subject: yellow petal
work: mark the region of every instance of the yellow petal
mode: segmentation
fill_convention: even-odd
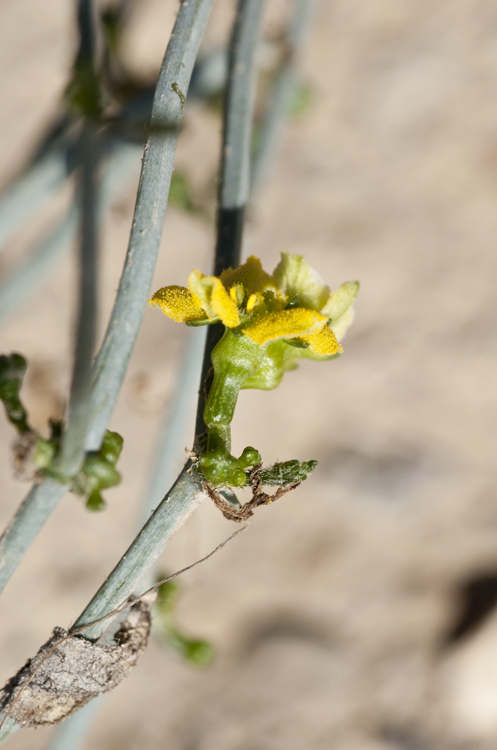
[[[212,289],[210,302],[215,315],[219,317],[224,325],[229,328],[234,328],[240,324],[240,319],[236,304],[228,293],[219,279],[215,277],[209,277],[214,280]]]
[[[257,292],[272,291],[277,297],[281,297],[280,292],[272,276],[263,270],[260,260],[254,256],[250,256],[244,264],[235,269],[229,268],[221,273],[220,278],[226,288],[230,288],[235,284],[242,284],[245,291],[245,299]]]
[[[148,303],[151,306],[160,308],[164,313],[177,322],[186,322],[207,320],[207,317],[202,308],[196,305],[191,293],[184,287],[174,285],[161,288],[152,296]]]
[[[306,334],[312,334],[323,328],[327,321],[327,317],[315,311],[302,308],[291,309],[265,315],[256,322],[243,329],[243,333],[256,343],[262,346],[272,340],[300,337]]]
[[[342,346],[340,346],[334,333],[326,324],[322,329],[313,334],[301,336],[301,339],[309,344],[311,350],[316,354],[322,356],[328,356],[343,352]]]
[[[204,310],[210,320],[221,319],[224,325],[230,328],[235,327],[240,324],[240,320],[236,304],[221,282],[219,278],[212,276],[204,276],[200,271],[196,270],[189,275],[188,284],[194,302]]]

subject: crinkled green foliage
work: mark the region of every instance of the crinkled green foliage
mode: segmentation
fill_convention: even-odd
[[[37,435],[37,444],[33,460],[41,474],[68,484],[70,491],[86,499],[86,506],[88,510],[95,511],[103,510],[106,506],[100,491],[120,484],[121,476],[116,467],[123,445],[123,438],[116,432],[106,431],[100,450],[88,453],[82,467],[76,476],[72,478],[62,476],[54,467],[56,458],[59,451],[62,434],[62,422],[50,421],[51,433],[50,440]]]
[[[289,461],[277,463],[265,469],[261,469],[259,473],[261,480],[264,485],[271,485],[284,487],[299,481],[304,481],[312,472],[319,463],[315,460],[311,460],[304,462],[300,462],[297,460],[289,460]]]
[[[26,360],[19,353],[12,353],[11,355],[0,355],[0,398],[4,405],[8,419],[17,429],[21,433],[29,432],[30,428],[28,423],[27,412],[22,404],[19,396],[27,366]]]
[[[105,502],[101,495],[101,490],[115,486],[121,482],[121,476],[115,467],[123,446],[123,438],[116,432],[106,431],[100,450],[88,453],[81,469],[74,478],[62,476],[55,468],[55,461],[60,449],[63,430],[62,421],[50,420],[50,437],[47,439],[35,432],[29,425],[27,413],[20,399],[20,392],[27,367],[26,359],[19,354],[0,355],[0,399],[4,404],[8,418],[21,434],[31,433],[36,439],[32,459],[40,474],[57,480],[69,485],[72,492],[86,498],[88,510],[101,510],[105,508]]]
[[[118,433],[106,431],[100,451],[87,454],[82,468],[74,480],[71,489],[77,494],[87,498],[86,506],[90,510],[102,511],[105,507],[105,502],[100,493],[101,490],[118,485],[121,480],[120,473],[115,468],[123,446],[123,439]]]
[[[214,649],[211,643],[202,639],[193,639],[187,636],[179,630],[174,621],[177,600],[180,589],[177,581],[171,580],[161,585],[158,590],[159,596],[155,610],[156,617],[154,621],[159,627],[161,635],[165,642],[182,656],[186,661],[197,666],[207,666],[214,657]]]

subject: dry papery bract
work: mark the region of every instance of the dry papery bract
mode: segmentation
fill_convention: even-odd
[[[22,727],[33,727],[58,723],[96,697],[115,688],[135,665],[146,647],[151,625],[150,609],[155,598],[154,594],[132,605],[128,615],[114,636],[112,645],[95,644],[75,635],[70,635],[61,628],[55,628],[51,637],[6,685],[0,693],[0,709]]]

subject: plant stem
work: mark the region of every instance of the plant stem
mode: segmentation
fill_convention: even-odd
[[[71,632],[96,620],[120,605],[135,591],[136,585],[162,552],[170,538],[200,503],[203,498],[202,481],[189,460],[177,480],[94,597],[71,628]],[[104,621],[88,628],[82,635],[89,640],[97,640],[108,626],[109,621]]]
[[[193,397],[200,369],[205,329],[199,328],[190,330],[177,383],[170,410],[163,422],[159,444],[151,474],[150,482],[141,513],[142,524],[147,521],[163,497],[164,488],[172,484],[174,468],[184,436],[186,443],[186,426],[188,422],[188,413],[193,404]],[[104,698],[101,696],[67,718],[47,745],[47,750],[79,750],[83,745],[95,715],[95,710],[99,708]],[[141,581],[143,588],[147,588],[153,585],[156,579],[153,565]]]
[[[28,259],[11,273],[0,286],[0,320],[7,316],[17,308],[31,292],[32,288],[42,279],[59,253],[69,247],[77,231],[79,213],[76,206],[72,205],[63,220],[49,235],[46,239],[29,254]],[[142,150],[139,146],[116,141],[113,145],[110,153],[108,165],[105,169],[99,194],[99,202],[98,221],[102,221],[103,214],[111,201],[127,182],[138,160]]]
[[[188,331],[188,341],[186,345],[180,372],[177,381],[177,387],[171,401],[171,407],[163,421],[156,451],[155,461],[151,470],[150,481],[145,502],[142,511],[144,523],[150,516],[164,496],[165,489],[171,485],[175,475],[175,468],[179,452],[187,442],[186,427],[189,421],[188,416],[190,411],[195,405],[194,397],[202,363],[202,357],[205,339],[205,328],[193,328]]]
[[[26,168],[24,172],[17,177],[12,184],[8,186],[0,198],[0,250],[8,240],[26,221],[29,216],[36,211],[47,198],[65,179],[67,175],[67,171],[65,155],[61,148],[54,146],[48,150],[37,160]]]
[[[221,173],[217,222],[217,239],[214,275],[219,275],[225,268],[238,266],[240,262],[242,233],[245,207],[248,201],[250,180],[250,148],[255,90],[255,52],[264,0],[239,0],[229,51],[228,68],[229,72],[225,100]]]
[[[89,431],[86,446],[88,450],[98,450],[115,404],[140,327],[146,305],[161,238],[183,105],[197,52],[213,0],[191,0],[182,2],[159,76],[151,115],[151,132],[145,148],[141,175],[128,250],[116,300],[105,338],[94,367]]]
[[[20,561],[36,537],[40,529],[67,491],[67,487],[51,479],[47,479],[41,483],[35,484],[19,507],[13,519],[0,538],[0,592],[4,587],[17,567]]]
[[[94,0],[78,0],[77,17],[77,23],[79,34],[79,48],[76,59],[76,66],[80,62],[90,63],[95,69],[97,66],[97,61],[100,51],[100,26],[97,22],[96,15],[96,10]]]
[[[67,427],[63,435],[60,454],[56,462],[56,470],[65,476],[73,476],[78,472],[84,460],[85,452],[85,441],[88,424],[91,368],[95,337],[97,309],[96,304],[97,269],[97,203],[98,199],[97,172],[99,157],[99,144],[92,125],[86,122],[82,129],[80,143],[81,164],[80,187],[80,225],[78,313],[76,331],[76,342],[73,372],[68,412]]]
[[[249,198],[251,137],[255,91],[255,52],[264,2],[263,0],[239,0],[229,50],[229,69],[225,100],[218,213],[217,218],[217,238],[214,265],[214,275],[218,276],[225,268],[240,266],[242,238],[245,208]],[[206,398],[204,388],[211,365],[211,353],[223,334],[223,325],[217,324],[208,328],[202,371],[195,433],[197,437],[206,431],[206,427],[203,418]]]
[[[285,49],[282,63],[278,71],[270,94],[268,108],[260,132],[259,144],[253,156],[252,162],[250,191],[252,195],[260,184],[268,168],[271,158],[274,157],[283,119],[287,112],[295,82],[295,66],[314,12],[319,0],[294,0],[293,12],[285,38]]]

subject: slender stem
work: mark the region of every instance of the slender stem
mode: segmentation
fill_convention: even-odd
[[[35,484],[18,509],[10,524],[5,530],[0,538],[0,591],[1,591],[17,567],[20,561],[34,540],[40,529],[67,491],[67,487],[51,479],[47,479],[40,484]]]
[[[33,287],[43,279],[58,254],[69,247],[77,232],[79,211],[73,204],[59,225],[29,254],[28,259],[12,272],[0,285],[0,321],[18,308],[32,292]],[[138,145],[117,142],[113,145],[109,158],[108,165],[105,169],[99,194],[98,222],[102,221],[103,215],[111,200],[127,185],[129,178],[137,164],[142,150]]]
[[[0,251],[15,232],[24,225],[29,216],[35,212],[55,189],[65,180],[67,173],[65,154],[61,148],[53,147],[45,152],[7,187],[0,198]]]
[[[229,50],[229,69],[225,100],[219,200],[217,219],[217,238],[214,265],[214,275],[218,276],[225,268],[240,266],[242,237],[245,208],[249,198],[251,137],[255,91],[255,54],[264,0],[239,0]],[[198,438],[206,429],[203,418],[205,403],[205,383],[211,367],[211,352],[222,336],[224,328],[221,324],[209,326],[202,369],[195,433]]]
[[[250,174],[250,148],[255,88],[255,52],[264,0],[239,0],[229,51],[228,70],[229,70],[225,101],[221,174],[217,223],[217,238],[214,274],[217,275],[226,268],[239,266],[240,259],[244,212],[249,196]]]
[[[138,582],[159,556],[176,530],[181,527],[188,517],[203,499],[202,480],[189,460],[177,480],[94,597],[71,628],[71,632],[96,620],[117,607],[134,591]],[[106,621],[88,628],[83,634],[86,639],[97,640],[110,623]]]
[[[73,476],[80,468],[85,456],[85,441],[88,424],[91,374],[91,368],[95,337],[97,309],[96,295],[97,279],[97,203],[98,199],[97,172],[99,157],[99,145],[92,124],[84,123],[81,135],[81,163],[80,194],[81,216],[80,222],[78,314],[76,330],[76,342],[73,373],[69,404],[67,426],[63,436],[60,455],[57,461],[56,468],[62,475]]]
[[[99,49],[99,44],[100,28],[96,21],[96,10],[94,0],[78,0],[77,17],[77,22],[79,33],[79,48],[76,61],[77,65],[79,61],[88,62],[94,66],[96,66]]]
[[[116,300],[104,341],[95,363],[87,449],[94,450],[99,448],[118,395],[141,324],[159,249],[173,166],[173,162],[183,107],[195,58],[213,0],[183,0],[177,18],[160,73],[152,110],[151,123],[152,129],[145,149],[135,211],[126,260]]]
[[[277,73],[269,98],[268,108],[261,129],[259,143],[252,160],[250,193],[253,194],[261,182],[275,153],[279,138],[282,122],[288,109],[295,82],[295,66],[313,15],[319,0],[294,0],[292,16],[290,20],[284,43],[285,47],[282,63]]]
[[[162,426],[159,444],[151,474],[150,482],[141,513],[142,523],[147,521],[164,496],[164,488],[170,486],[173,480],[174,466],[180,450],[186,439],[185,435],[189,409],[193,406],[193,397],[200,369],[205,329],[199,328],[190,331],[172,404],[171,411],[167,415]],[[87,733],[94,720],[95,712],[101,705],[104,696],[99,696],[99,698],[90,702],[84,708],[68,717],[50,740],[46,750],[79,750],[84,744]],[[153,585],[156,579],[153,565],[142,579],[142,585],[145,589]]]
[[[179,453],[187,442],[186,427],[189,421],[188,414],[195,405],[196,388],[202,363],[202,356],[205,339],[205,328],[192,328],[188,333],[188,342],[184,353],[180,371],[177,378],[177,386],[172,399],[171,407],[164,419],[159,437],[154,464],[151,471],[150,480],[143,509],[143,519],[142,523],[146,521],[162,499],[166,488],[170,486],[175,476],[175,468]]]

